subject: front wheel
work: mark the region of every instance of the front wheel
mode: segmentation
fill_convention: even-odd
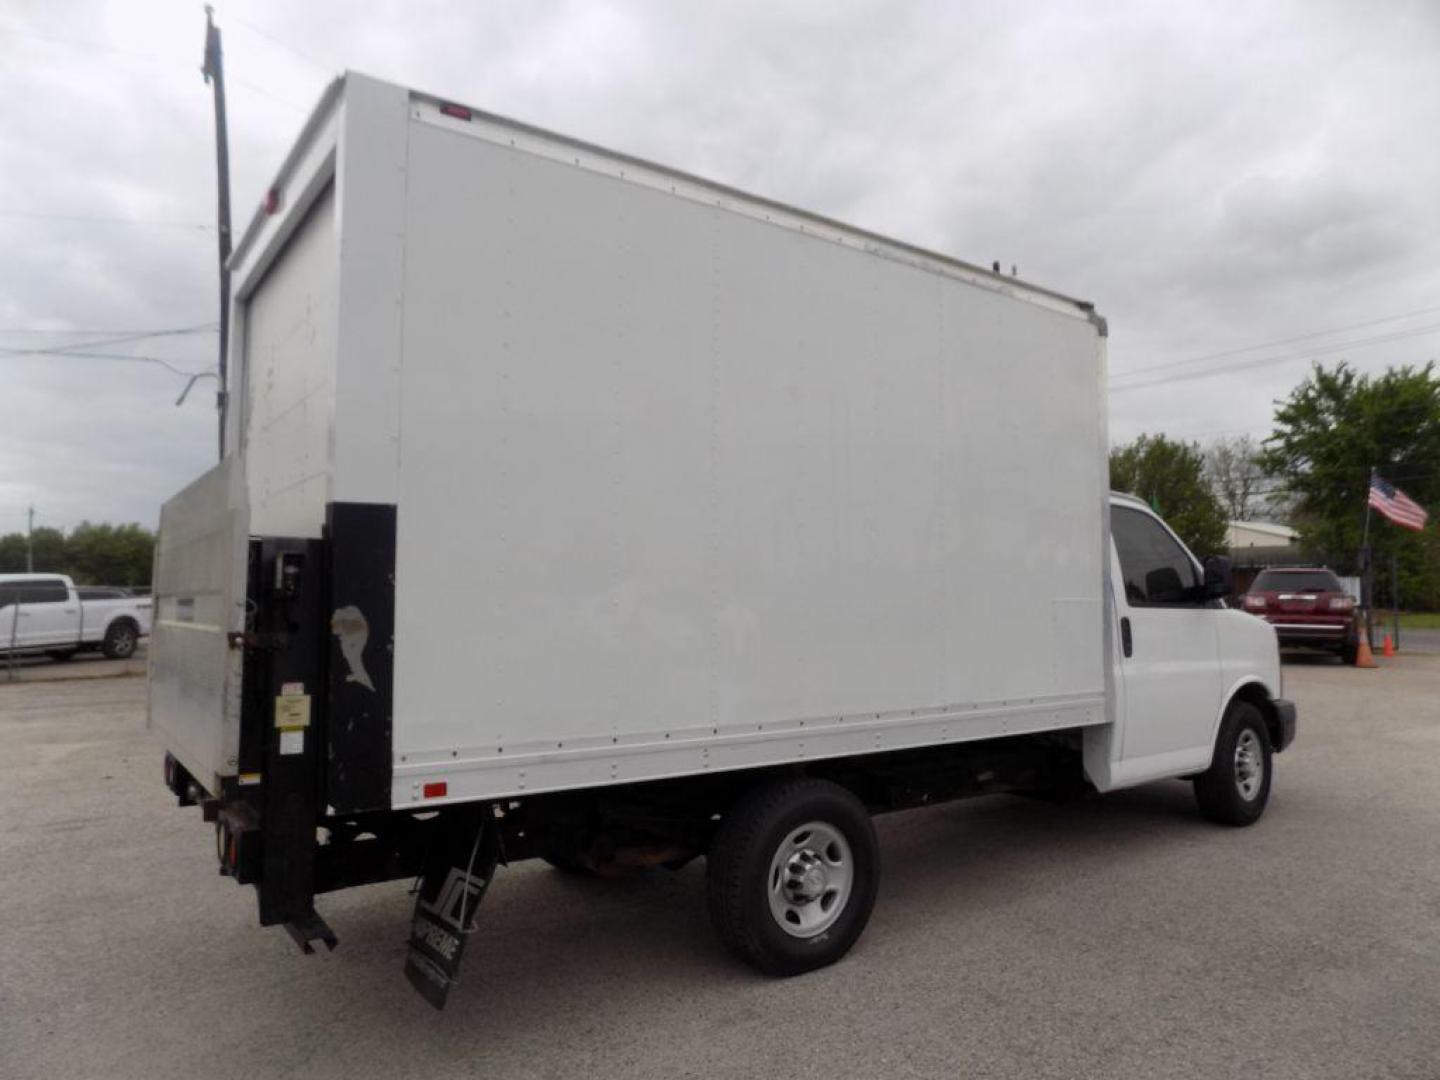
[[[127,659],[134,654],[138,643],[138,632],[130,623],[115,623],[107,630],[102,646],[103,654],[109,659]]]
[[[841,959],[863,932],[874,905],[879,875],[878,846],[870,816],[858,799],[845,788],[825,780],[803,779],[769,782],[746,795],[724,818],[707,858],[707,888],[711,919],[722,941],[750,965],[770,975],[794,975],[822,967]]]
[[[1194,790],[1201,812],[1212,821],[1233,826],[1247,826],[1258,820],[1266,807],[1272,779],[1272,756],[1267,729],[1259,708],[1252,703],[1237,701],[1230,706],[1221,725],[1210,767],[1194,780]]]

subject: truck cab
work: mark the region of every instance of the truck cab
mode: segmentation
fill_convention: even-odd
[[[1280,751],[1294,739],[1295,707],[1284,699],[1278,642],[1271,626],[1222,603],[1231,588],[1229,560],[1217,556],[1201,563],[1153,510],[1136,497],[1114,492],[1110,498],[1110,655],[1111,705],[1116,723],[1087,732],[1085,763],[1090,779],[1101,792],[1176,775],[1200,774],[1211,765],[1224,717],[1239,703],[1255,709],[1263,719],[1272,751]]]

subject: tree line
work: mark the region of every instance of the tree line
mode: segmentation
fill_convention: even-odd
[[[29,539],[33,549],[33,565],[36,572],[66,574],[78,584],[144,587],[150,586],[155,538],[153,532],[137,524],[114,525],[83,522],[67,532],[49,527],[36,528]],[[0,536],[0,573],[26,572],[27,567],[27,538],[22,532]]]
[[[1342,361],[1331,368],[1316,363],[1307,378],[1276,406],[1271,434],[1261,440],[1245,437],[1218,440],[1207,446],[1148,434],[1111,450],[1111,486],[1147,500],[1198,555],[1223,553],[1228,521],[1263,520],[1290,525],[1299,532],[1300,561],[1327,565],[1341,574],[1359,573],[1371,467],[1432,513],[1432,521],[1422,533],[1401,529],[1374,514],[1369,535],[1378,604],[1391,602],[1389,568],[1394,555],[1403,607],[1440,610],[1440,377],[1433,364],[1392,368],[1377,376],[1359,373]]]

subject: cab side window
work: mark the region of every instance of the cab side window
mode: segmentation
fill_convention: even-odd
[[[1127,601],[1133,606],[1166,606],[1191,605],[1201,602],[1200,579],[1192,561],[1186,552],[1155,519],[1139,511],[1123,507],[1111,507],[1111,530],[1121,567]]]
[[[68,600],[68,591],[63,581],[59,579],[40,579],[19,583],[19,599],[23,604],[64,603]]]

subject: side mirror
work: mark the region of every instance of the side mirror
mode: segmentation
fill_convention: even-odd
[[[1202,588],[1203,597],[1208,600],[1227,597],[1233,590],[1233,573],[1230,558],[1223,556],[1210,556],[1204,560],[1204,580]]]

